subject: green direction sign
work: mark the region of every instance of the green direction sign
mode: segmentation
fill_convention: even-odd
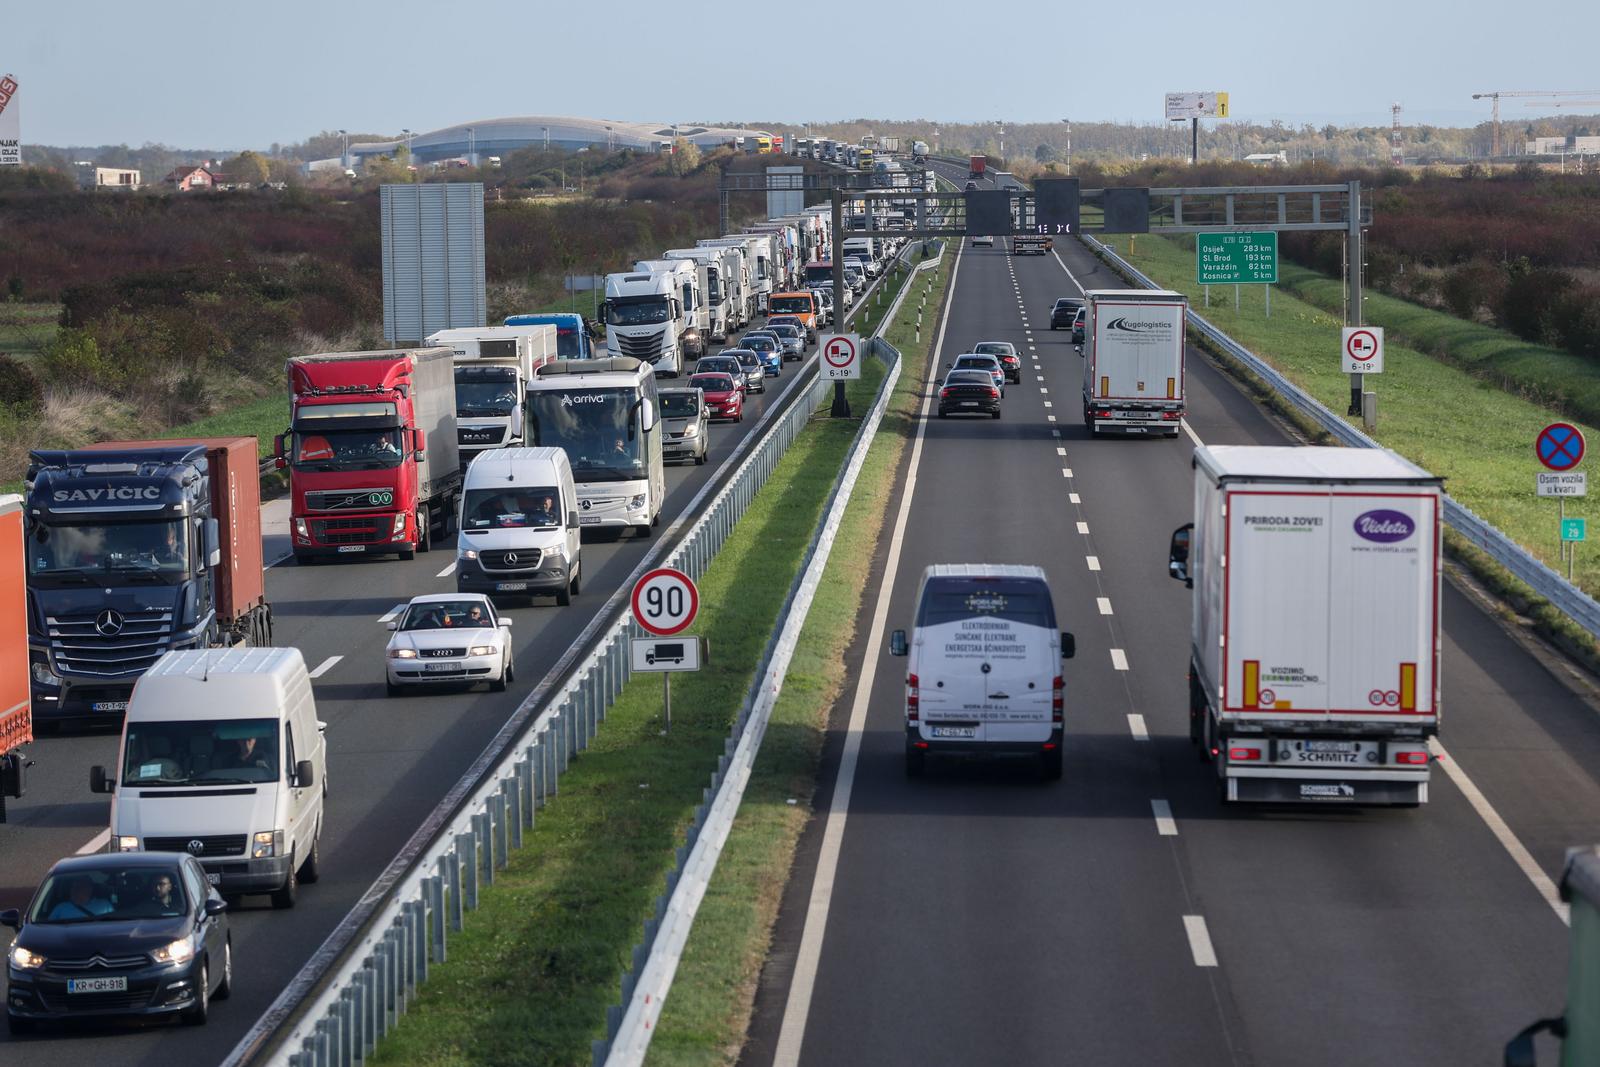
[[[1274,231],[1258,232],[1235,232],[1201,233],[1196,235],[1196,267],[1198,284],[1270,284],[1278,282],[1278,234]]]
[[[1582,542],[1586,540],[1586,518],[1566,518],[1561,520],[1561,541],[1566,542]]]

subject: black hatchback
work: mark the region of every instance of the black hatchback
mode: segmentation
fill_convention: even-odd
[[[1050,320],[1050,329],[1071,328],[1074,317],[1079,309],[1083,307],[1085,303],[1081,298],[1058,298],[1052,309]]]
[[[14,1034],[27,1033],[40,1021],[110,1016],[179,1016],[185,1024],[204,1024],[211,999],[224,1000],[232,991],[231,935],[224,901],[209,884],[198,860],[178,852],[91,853],[56,862],[24,911],[0,911],[0,924],[19,930],[8,952],[6,1004],[8,1028]]]

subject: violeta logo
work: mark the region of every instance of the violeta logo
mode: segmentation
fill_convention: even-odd
[[[1357,517],[1354,523],[1354,531],[1364,539],[1378,543],[1389,544],[1400,542],[1410,537],[1415,532],[1415,524],[1410,517],[1398,511],[1383,509],[1366,512]]]

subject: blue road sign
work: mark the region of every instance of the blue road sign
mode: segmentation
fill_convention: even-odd
[[[1565,423],[1555,423],[1547,426],[1540,432],[1536,440],[1536,453],[1541,463],[1549,469],[1555,471],[1568,471],[1577,466],[1583,458],[1586,446],[1584,436],[1575,426]]]

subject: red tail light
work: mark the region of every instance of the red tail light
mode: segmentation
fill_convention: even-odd
[[[1258,761],[1262,758],[1260,748],[1240,747],[1230,747],[1228,754],[1231,761]]]
[[[919,718],[919,677],[915,674],[908,674],[907,679],[906,707],[908,721],[917,722]]]
[[[1052,681],[1052,723],[1063,723],[1063,706],[1064,680],[1062,676],[1055,676]]]
[[[1395,761],[1400,764],[1419,765],[1424,765],[1428,763],[1429,757],[1427,751],[1402,751],[1395,754]]]
[[[940,398],[944,399],[949,397],[950,391],[948,388],[941,388],[940,394]]]
[[[990,398],[998,398],[1000,394],[997,388],[990,387],[988,394]]]
[[[1111,415],[1110,409],[1099,410],[1094,413],[1094,417],[1099,418],[1109,418]]]
[[[1161,413],[1164,420],[1174,421],[1179,420],[1183,417],[1183,413],[1175,411],[1169,411]]]

